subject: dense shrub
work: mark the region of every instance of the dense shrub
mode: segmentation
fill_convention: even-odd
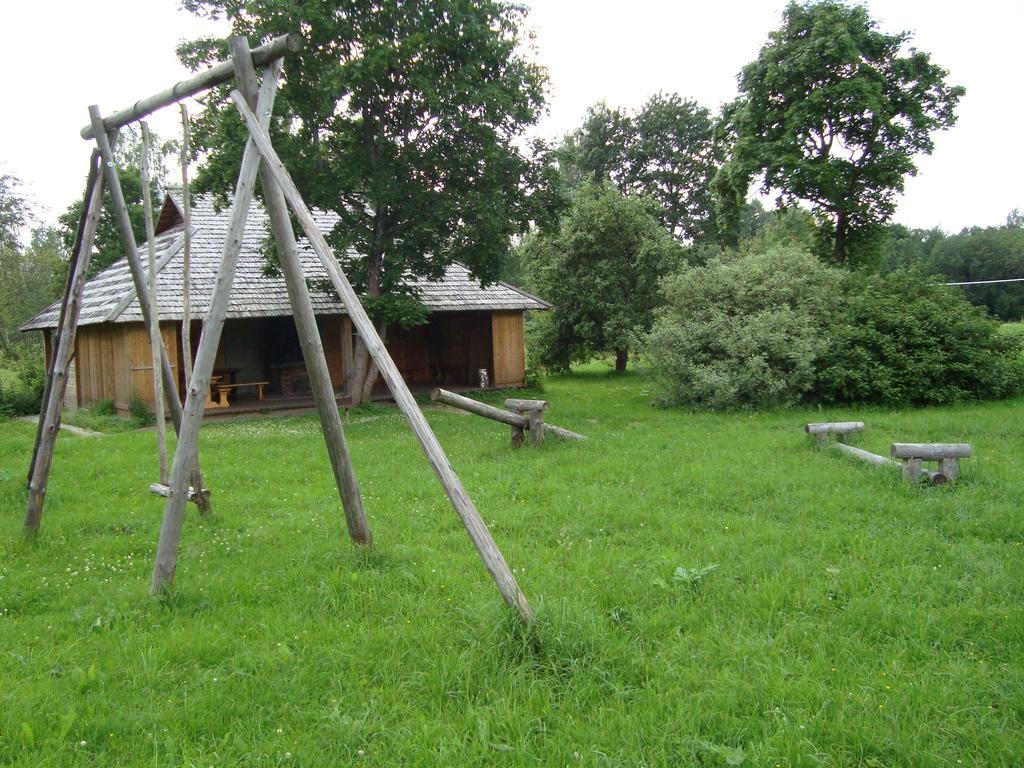
[[[824,329],[838,296],[843,273],[826,265],[805,250],[791,246],[777,246],[761,252],[745,252],[712,259],[705,266],[685,266],[661,282],[666,305],[657,311],[652,330],[645,338],[644,351],[655,381],[655,400],[662,404],[686,404],[713,409],[791,404],[799,400],[813,387],[817,360],[827,345]]]
[[[1021,340],[999,333],[999,323],[988,317],[983,309],[971,305],[960,292],[902,271],[883,276],[848,275],[844,282],[843,297],[830,328],[830,347],[819,357],[814,398],[824,402],[850,402],[940,404],[973,399],[1005,397],[1020,392],[1024,378],[1021,356]]]
[[[0,416],[14,416],[38,414],[41,403],[45,380],[45,366],[41,352],[36,348],[12,346],[9,350],[0,354]]]
[[[156,421],[154,413],[147,402],[140,397],[137,393],[133,391],[129,401],[129,412],[130,420],[138,427],[147,427],[155,425]]]

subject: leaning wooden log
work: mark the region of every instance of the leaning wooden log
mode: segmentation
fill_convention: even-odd
[[[96,152],[92,159],[84,203],[84,213],[76,239],[76,249],[72,252],[69,278],[61,313],[63,320],[59,333],[51,351],[52,363],[42,415],[39,422],[36,445],[31,466],[24,528],[27,534],[35,535],[39,529],[56,441],[58,436],[69,368],[74,354],[75,342],[82,298],[103,203],[105,178],[99,171],[102,160]]]
[[[508,425],[526,428],[529,422],[526,417],[486,404],[441,388],[435,388],[431,394],[431,399]]]
[[[129,107],[113,113],[102,119],[102,124],[107,131],[124,126],[142,118],[161,108],[225,83],[234,79],[234,65],[230,60],[216,65],[210,69],[184,81],[179,82],[167,89],[149,97],[139,100]],[[251,59],[254,67],[264,67],[288,54],[301,50],[303,43],[303,37],[297,33],[290,33],[278,37],[271,41],[252,50]],[[95,127],[91,124],[81,128],[81,136],[85,139],[95,138]]]
[[[877,466],[892,466],[896,467],[900,466],[899,462],[889,458],[876,454],[867,451],[857,447],[842,443],[836,443],[833,447],[842,452],[858,459]]]
[[[72,291],[74,287],[78,261],[81,253],[83,235],[89,214],[94,186],[101,175],[99,168],[100,159],[98,150],[94,149],[91,156],[82,210],[77,224],[75,238],[69,259],[68,272],[56,331],[53,338],[58,341],[62,335]],[[45,419],[53,383],[54,366],[58,358],[57,350],[54,346],[48,362],[45,382],[33,451],[27,475],[27,483],[31,483],[45,423]]]
[[[100,112],[98,106],[92,105],[88,109],[96,130],[96,141],[102,157],[102,163],[106,184],[109,190],[112,207],[120,232],[121,239],[132,280],[143,323],[148,326],[153,315],[147,284],[127,207],[123,194],[112,149],[106,135],[100,128]],[[160,373],[163,382],[165,400],[176,432],[180,434],[182,419],[182,406],[178,393],[176,375],[171,366],[161,338],[159,343],[160,351]],[[197,457],[191,470],[194,487],[205,489]],[[206,504],[209,495],[200,494],[197,506],[204,515],[211,511]]]
[[[487,527],[451,465],[444,451],[415,401],[373,324],[298,190],[273,147],[266,129],[249,108],[243,95],[236,90],[230,95],[248,128],[250,140],[255,139],[267,166],[273,174],[368,350],[376,363],[395,400],[420,443],[421,447],[504,600],[515,610],[526,624],[533,624],[533,611]]]
[[[900,462],[844,443],[838,442],[831,444],[835,449],[858,459],[877,466],[884,466],[901,467]],[[929,470],[925,468],[920,468],[917,476],[907,478],[917,482],[924,478],[933,485],[941,485],[947,483],[949,479],[944,473]]]
[[[190,127],[186,105],[182,102],[180,109],[183,132],[180,159],[182,189],[181,187],[183,224],[182,289],[182,326],[181,330],[182,346],[182,367],[185,382],[190,381],[192,376],[191,305],[191,196],[188,172],[188,167],[190,156]]]
[[[152,380],[154,403],[155,430],[157,441],[160,481],[166,484],[168,480],[168,465],[164,400],[162,377],[155,374],[161,365],[160,356],[160,349],[163,344],[159,322],[159,311],[157,287],[158,281],[155,248],[156,239],[149,171],[151,138],[147,122],[141,121],[142,137],[140,171],[140,180],[142,188],[145,226],[147,241],[148,290],[151,312],[148,328],[150,336]]]
[[[181,427],[171,470],[170,491],[165,507],[151,582],[151,592],[156,595],[171,586],[176,569],[190,470],[197,460],[199,431],[209,391],[211,377],[224,324],[249,209],[261,160],[261,156],[251,136],[246,143],[239,172],[223,249],[222,258],[194,364],[193,375],[187,389]],[[279,61],[265,71],[257,108],[263,122],[268,126],[276,94],[280,70]]]
[[[362,501],[361,493],[348,449],[309,290],[302,267],[297,244],[283,193],[267,168],[263,166],[260,171],[261,186],[281,269],[284,276],[302,353],[321,423],[321,427],[342,505],[350,538],[356,543],[367,547],[372,546],[372,534]],[[244,37],[233,37],[229,42],[229,49],[238,70],[236,81],[254,108],[258,97],[257,77],[248,57],[248,45]]]
[[[431,394],[431,399],[499,422],[528,429],[529,419],[524,416],[506,411],[441,388],[435,388]],[[543,423],[544,434],[551,434],[561,438],[580,441],[586,440],[585,436],[551,424]]]
[[[545,434],[551,434],[563,439],[566,439],[580,441],[586,440],[586,436],[551,424],[545,423],[543,425]]]

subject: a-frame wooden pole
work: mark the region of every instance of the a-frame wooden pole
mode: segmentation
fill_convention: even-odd
[[[89,114],[93,122],[96,141],[101,154],[104,176],[110,192],[112,206],[119,225],[121,239],[132,277],[137,299],[144,323],[148,326],[151,322],[152,312],[146,280],[119,179],[111,147],[102,128],[102,119],[98,106],[89,106]],[[165,399],[176,431],[180,434],[182,419],[182,406],[178,394],[176,377],[172,369],[161,337],[159,345],[160,351],[160,373],[163,381]],[[197,506],[204,515],[210,512],[209,493],[205,488],[197,456],[190,470]]]
[[[238,177],[220,266],[210,306],[204,322],[193,370],[193,377],[187,388],[182,424],[172,466],[169,491],[164,512],[151,583],[151,593],[157,594],[170,587],[174,578],[188,489],[188,475],[197,457],[198,437],[212,372],[223,328],[246,222],[261,158],[251,136],[247,141]],[[257,106],[264,124],[268,125],[278,85],[281,63],[278,59],[265,72]]]
[[[145,228],[147,240],[148,292],[152,311],[149,326],[154,403],[155,429],[157,440],[160,482],[165,485],[168,481],[168,467],[163,385],[162,377],[157,375],[157,371],[161,364],[159,350],[163,343],[159,322],[158,283],[156,268],[155,243],[156,239],[150,185],[149,167],[150,157],[150,132],[146,122],[142,121],[140,125],[142,133],[141,170],[140,176],[141,180],[144,206]]]
[[[284,277],[310,383],[318,410],[323,434],[345,515],[349,535],[356,544],[372,546],[372,537],[356,476],[347,447],[343,429],[309,291],[299,257],[298,250],[285,199],[272,175],[264,164],[260,172],[261,186],[279,261]],[[258,95],[258,84],[247,41],[243,36],[229,38],[229,52],[235,65],[236,81],[251,107],[255,106]]]
[[[273,147],[266,129],[249,108],[242,94],[235,90],[230,94],[249,129],[250,143],[255,142],[264,158],[264,164],[274,176],[319,258],[398,404],[420,443],[433,469],[506,603],[514,609],[526,623],[533,623],[533,613],[504,558],[412,396],[377,332],[295,185]]]
[[[69,278],[58,336],[52,348],[52,366],[37,434],[37,443],[30,470],[29,489],[24,527],[28,534],[33,535],[37,532],[40,524],[56,441],[59,431],[69,366],[73,358],[79,313],[95,237],[103,204],[104,180],[99,170],[100,154],[94,153],[84,201],[84,210],[71,259]]]
[[[182,363],[185,383],[192,380],[191,307],[191,196],[188,171],[190,148],[190,126],[186,105],[182,102],[180,109],[183,133],[180,159],[182,184],[182,209],[184,232],[182,263],[183,278],[182,291],[183,318],[181,331],[182,351]]]
[[[99,168],[99,151],[94,149],[91,155],[82,209],[76,227],[76,233],[69,260],[69,264],[57,327],[53,338],[55,344],[62,334],[66,319],[68,306],[75,282],[76,270],[82,247],[82,243],[86,222],[89,214],[93,191],[97,181],[101,174]],[[44,428],[45,418],[52,388],[54,367],[57,359],[56,349],[53,345],[47,365],[46,377],[35,441],[27,476],[27,483],[31,482]]]

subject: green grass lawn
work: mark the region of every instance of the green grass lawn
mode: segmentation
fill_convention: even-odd
[[[1003,323],[1000,329],[1003,334],[1020,337],[1024,335],[1024,322],[1006,322],[1008,323]]]
[[[652,409],[642,375],[611,376],[597,366],[548,383],[549,421],[587,434],[590,440],[510,451],[507,427],[475,417],[433,410],[427,415],[539,616],[529,633],[511,619],[398,412],[380,407],[354,414],[347,431],[376,539],[372,553],[350,546],[315,416],[205,426],[201,447],[216,514],[205,521],[189,511],[174,594],[159,602],[146,594],[163,503],[145,490],[157,478],[152,431],[60,440],[38,543],[23,541],[24,474],[34,428],[21,422],[0,423],[0,764],[24,766],[394,766],[404,765],[655,766],[1012,766],[1024,760],[1024,401],[924,410],[836,410],[714,415]],[[806,420],[866,420],[858,445],[884,453],[891,441],[970,441],[976,449],[956,487],[908,487],[893,473],[810,447],[800,427]],[[703,576],[674,580],[674,571],[710,568]]]

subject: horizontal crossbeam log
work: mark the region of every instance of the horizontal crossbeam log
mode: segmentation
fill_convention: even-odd
[[[832,423],[810,423],[805,425],[805,432],[810,435],[837,434],[846,434],[863,431],[865,427],[864,422],[836,422]]]
[[[946,458],[966,458],[971,456],[971,446],[965,443],[951,444],[934,443],[933,444],[893,443],[891,447],[891,454],[894,458],[905,459],[915,458],[924,460],[939,461]]]
[[[431,399],[489,419],[517,427],[526,428],[529,422],[528,418],[504,410],[440,388],[435,388],[431,394]]]
[[[234,68],[231,60],[221,63],[187,80],[181,81],[167,89],[147,98],[138,101],[128,107],[103,118],[103,124],[107,131],[127,125],[146,116],[159,109],[234,79]],[[284,56],[301,50],[303,43],[303,37],[297,33],[288,33],[252,50],[251,54],[253,65],[257,67],[263,67]],[[92,125],[87,125],[81,129],[81,135],[85,140],[95,137]]]
[[[431,399],[514,427],[527,428],[529,424],[528,418],[457,394],[441,388],[432,390]],[[561,438],[580,441],[585,440],[585,436],[557,426],[545,423],[542,428],[546,434],[551,434]]]
[[[537,410],[547,410],[549,406],[548,401],[543,400],[527,399],[511,398],[505,400],[504,404],[508,409],[518,412],[523,412]]]

